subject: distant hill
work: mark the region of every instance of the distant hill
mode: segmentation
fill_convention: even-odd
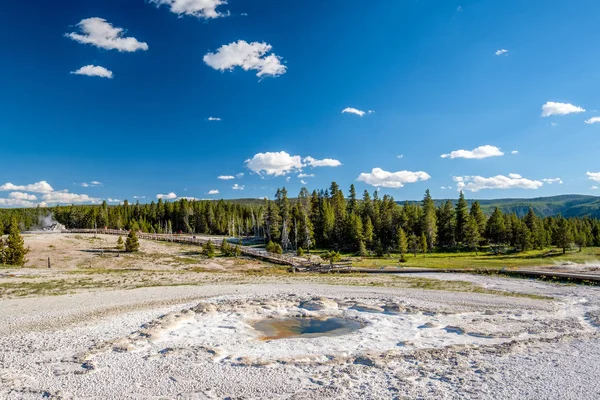
[[[560,214],[566,217],[583,217],[588,216],[600,218],[600,197],[584,195],[560,195],[556,196],[543,197],[527,199],[503,199],[477,200],[480,204],[483,211],[488,215],[492,213],[496,206],[504,213],[515,213],[520,217],[526,214],[531,206],[536,214],[543,217],[550,216],[554,216]],[[446,199],[438,199],[434,201],[437,207],[446,202]],[[449,199],[455,204],[457,199]],[[470,204],[475,200],[466,200]],[[411,201],[410,203],[420,203]],[[397,202],[401,204],[404,202]]]
[[[566,217],[583,217],[587,216],[600,218],[600,197],[585,195],[559,195],[557,196],[543,197],[527,199],[502,199],[478,200],[485,214],[490,215],[496,206],[504,213],[515,213],[520,217],[526,214],[531,205],[536,213],[540,217],[553,216],[560,214]],[[225,200],[231,202],[246,205],[258,206],[263,204],[265,200],[247,198],[243,199]],[[438,199],[434,201],[437,207],[441,205],[448,199]],[[409,203],[415,204],[419,204],[421,201],[409,201]],[[476,200],[467,200],[469,205]],[[456,204],[457,199],[453,198],[451,201]],[[402,205],[405,201],[398,201],[397,203]]]

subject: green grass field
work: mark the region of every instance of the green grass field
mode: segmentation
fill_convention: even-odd
[[[400,255],[395,253],[387,257],[356,257],[352,255],[343,255],[343,259],[351,259],[353,267],[360,268],[403,267],[434,268],[447,269],[466,269],[470,268],[487,269],[499,269],[503,268],[537,266],[560,264],[567,262],[580,263],[600,263],[600,248],[584,248],[580,253],[578,250],[570,251],[563,255],[561,249],[533,250],[505,255],[495,255],[484,252],[475,253],[475,252],[443,253],[419,254],[415,257],[411,254],[406,256],[407,263],[399,263]],[[552,250],[552,255],[546,255]]]

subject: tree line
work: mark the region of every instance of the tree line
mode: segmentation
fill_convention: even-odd
[[[600,220],[592,218],[564,218],[560,216],[540,218],[532,209],[521,219],[515,214],[504,214],[497,207],[490,216],[485,215],[477,201],[469,205],[461,192],[456,202],[448,201],[436,208],[428,189],[420,204],[405,203],[399,206],[390,195],[379,196],[377,190],[371,194],[365,190],[359,199],[353,184],[346,195],[334,181],[328,189],[309,191],[303,187],[296,198],[289,198],[286,188],[277,189],[274,200],[265,199],[260,205],[242,204],[223,201],[198,201],[183,199],[173,202],[159,200],[148,204],[130,204],[126,201],[120,205],[110,206],[105,202],[100,205],[58,206],[50,208],[0,209],[0,229],[7,233],[12,217],[17,220],[22,231],[38,227],[42,218],[51,214],[55,220],[70,228],[112,228],[146,232],[203,234],[253,237],[257,240],[279,244],[284,251],[320,248],[364,254],[373,251],[379,254],[392,252],[409,253],[443,251],[475,250],[482,246],[510,246],[518,250],[541,249],[551,246],[566,248],[573,244],[580,246],[600,246]]]

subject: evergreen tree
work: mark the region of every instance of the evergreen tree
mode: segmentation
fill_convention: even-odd
[[[428,240],[424,232],[421,236],[420,247],[421,250],[424,255],[427,253],[428,249]]]
[[[373,225],[371,220],[370,217],[367,217],[365,222],[363,226],[363,236],[365,243],[367,247],[371,247],[373,242],[374,236]]]
[[[422,232],[425,236],[427,241],[428,248],[432,248],[436,245],[437,241],[437,221],[436,214],[435,205],[428,189],[427,189],[424,197],[422,203],[423,214],[421,224],[422,228]]]
[[[455,211],[452,204],[449,199],[438,211],[437,215],[438,229],[438,246],[443,247],[451,247],[455,245],[455,238],[456,226]]]
[[[203,250],[202,248],[203,255],[209,258],[214,258],[215,254],[215,249],[214,245],[210,239],[209,239],[207,243],[204,245],[203,246]]]
[[[123,250],[124,248],[124,242],[122,238],[122,236],[118,236],[118,239],[116,245],[116,249],[119,250]]]
[[[29,248],[25,248],[24,244],[24,240],[20,233],[18,223],[16,218],[13,218],[10,223],[9,234],[3,249],[2,262],[7,265],[20,266],[24,266],[27,261],[25,258],[26,254],[29,252]]]
[[[486,236],[489,241],[494,244],[505,244],[506,230],[503,216],[501,211],[496,207],[494,211],[487,222],[486,229]]]
[[[222,256],[228,257],[232,255],[232,250],[230,245],[226,239],[223,239],[221,242],[220,248],[220,252]]]
[[[479,228],[476,220],[473,216],[469,215],[467,219],[467,222],[464,226],[464,231],[463,244],[470,250],[475,250],[477,256],[477,250],[480,239]]]
[[[474,218],[477,223],[479,231],[479,235],[482,237],[485,235],[486,231],[486,217],[477,201],[475,201],[472,205],[470,211],[470,215]]]
[[[556,241],[556,245],[562,249],[564,254],[566,253],[566,249],[570,246],[573,241],[573,237],[571,228],[569,223],[566,219],[559,215],[557,219]]]
[[[465,242],[466,227],[468,220],[469,215],[468,206],[464,196],[463,191],[460,191],[458,202],[457,202],[455,211],[456,219],[456,227],[455,238],[456,242],[461,243]]]
[[[135,252],[139,251],[139,243],[138,238],[136,232],[132,229],[129,233],[127,238],[125,242],[125,250],[128,252]]]
[[[401,262],[405,262],[405,254],[407,253],[408,249],[408,244],[405,232],[404,231],[401,227],[398,228],[397,237],[398,242],[397,245],[398,249],[400,253],[400,258]]]
[[[420,247],[419,239],[414,233],[410,235],[408,243],[409,249],[412,254],[413,252],[414,257],[416,257]]]

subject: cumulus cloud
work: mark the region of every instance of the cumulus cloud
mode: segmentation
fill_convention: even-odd
[[[25,207],[23,208],[33,207],[37,206],[37,204],[30,201],[26,200],[8,198],[0,198],[0,206],[11,207]]]
[[[113,72],[101,66],[87,65],[82,67],[75,71],[72,71],[71,74],[105,78],[112,79],[113,77]]]
[[[11,183],[6,183],[0,186],[0,191],[19,191],[39,193],[47,193],[55,191],[46,181],[41,181],[36,183],[25,185],[15,185]]]
[[[483,145],[485,146],[480,146],[472,150],[459,150],[453,151],[448,154],[442,154],[440,158],[450,158],[481,159],[496,156],[503,156],[504,154],[498,147],[489,145]]]
[[[205,55],[203,59],[206,64],[214,69],[222,71],[228,70],[232,70],[236,67],[241,67],[244,71],[253,70],[259,71],[255,75],[259,77],[266,76],[276,77],[285,73],[287,68],[281,62],[281,57],[274,54],[266,55],[271,51],[272,46],[264,42],[260,43],[256,42],[249,43],[243,40],[221,46],[215,53],[210,52]]]
[[[304,162],[307,166],[316,167],[337,167],[343,165],[340,161],[333,159],[328,158],[320,160],[315,159],[309,156],[304,158]]]
[[[211,115],[208,119],[208,121],[221,121],[221,118],[217,117],[213,117]]]
[[[590,189],[595,190],[596,190],[600,187],[596,186],[591,186]]]
[[[546,102],[542,107],[542,112],[541,117],[548,117],[554,115],[568,115],[568,114],[585,112],[586,110],[584,108],[567,103],[553,102]]]
[[[231,180],[235,179],[235,177],[231,175],[222,175],[217,177],[219,178],[217,179],[224,180]]]
[[[413,183],[419,181],[424,181],[430,179],[430,175],[425,172],[421,171],[414,172],[405,170],[396,172],[389,172],[379,168],[373,168],[370,173],[361,173],[356,180],[361,181],[376,187],[399,188],[403,187],[407,183]]]
[[[107,198],[107,202],[114,203],[121,203],[122,201],[122,200],[110,198]]]
[[[159,7],[164,4],[169,7],[171,12],[180,15],[186,15],[206,19],[211,19],[228,16],[230,15],[229,11],[223,12],[218,11],[217,8],[222,5],[227,4],[227,0],[150,0],[151,3],[155,3]]]
[[[365,111],[360,110],[355,108],[350,107],[346,107],[348,108],[343,109],[341,113],[349,113],[353,114],[358,115],[361,117],[365,115]]]
[[[516,188],[527,189],[539,189],[544,184],[540,181],[527,179],[518,174],[511,173],[507,176],[499,175],[487,178],[480,176],[456,176],[452,178],[457,184],[457,189],[475,192],[484,189],[512,189]]]
[[[45,193],[42,198],[47,204],[76,204],[91,203],[96,204],[101,203],[102,200],[99,198],[95,198],[91,197],[86,194],[80,194],[70,193],[66,191],[59,191],[57,192],[53,192]]]
[[[124,29],[115,27],[104,19],[96,17],[81,20],[77,25],[82,33],[69,33],[64,35],[80,43],[93,45],[106,50],[117,50],[120,52],[134,52],[138,50],[148,50],[148,43],[140,42],[135,37],[124,37]]]
[[[309,156],[303,158],[297,154],[293,156],[284,151],[274,152],[259,153],[253,156],[253,158],[245,161],[246,166],[252,171],[259,174],[279,176],[285,175],[292,172],[300,171],[305,167],[337,167],[343,164],[338,160],[327,158],[319,160]],[[298,178],[313,176],[306,174],[299,174]]]
[[[508,50],[504,49],[500,49],[495,52],[496,57],[497,56],[498,56],[508,53]]]
[[[37,197],[34,195],[21,192],[10,192],[8,196],[9,198],[19,200],[36,201]]]
[[[545,178],[540,180],[545,183],[552,184],[556,183],[559,184],[563,184],[563,182],[561,178]]]
[[[210,195],[215,195],[220,193],[219,190],[215,189],[211,189],[213,190],[209,190],[208,193]]]
[[[587,120],[585,120],[586,125],[587,124],[591,124],[598,123],[600,122],[600,117],[593,117]]]
[[[510,152],[512,153],[510,154],[516,155],[520,152],[518,150],[514,150]]]
[[[259,153],[253,156],[254,157],[245,161],[246,166],[252,171],[259,174],[264,174],[268,175],[281,176],[293,171],[300,170],[304,165],[301,157],[297,155],[293,156],[284,151],[274,152]]]
[[[157,194],[156,197],[158,199],[176,199],[177,197],[177,195],[173,192],[171,192],[167,194]]]
[[[589,172],[589,171],[585,174],[589,177],[587,178],[596,182],[600,182],[600,172]]]
[[[244,190],[245,188],[245,186],[243,185],[238,185],[237,183],[232,186],[233,191],[234,190]]]
[[[312,174],[301,173],[296,177],[301,178],[306,178],[313,177],[316,175]]]

